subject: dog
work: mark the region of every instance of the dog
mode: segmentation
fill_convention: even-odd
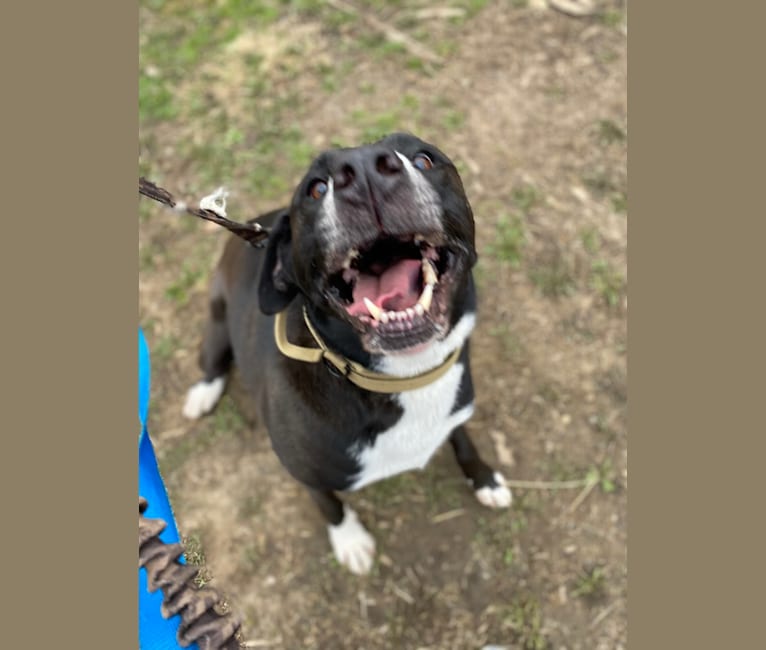
[[[189,389],[182,413],[193,420],[211,411],[223,393],[231,363],[236,363],[245,390],[268,431],[273,449],[288,472],[308,490],[327,523],[330,543],[337,561],[355,574],[368,574],[374,562],[375,542],[356,514],[336,493],[352,491],[402,472],[422,468],[448,438],[464,475],[481,503],[492,508],[508,508],[512,498],[503,476],[481,459],[464,426],[475,410],[468,341],[476,319],[476,293],[471,270],[477,261],[473,214],[456,167],[442,151],[409,133],[395,133],[369,145],[324,151],[313,162],[295,191],[290,205],[252,220],[271,230],[265,249],[259,249],[236,237],[228,241],[211,282],[208,322],[198,360],[204,377]]]

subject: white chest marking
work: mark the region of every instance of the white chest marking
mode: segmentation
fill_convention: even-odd
[[[464,370],[463,363],[456,363],[444,376],[423,388],[398,394],[395,398],[403,409],[403,414],[394,426],[376,436],[374,445],[362,448],[356,457],[362,469],[350,489],[355,490],[363,486],[408,470],[421,469],[426,465],[434,453],[445,441],[453,429],[470,418],[474,408],[473,403],[466,405],[457,412],[451,413],[459,390]],[[476,317],[472,314],[464,316],[445,340],[437,344],[439,351],[429,350],[429,356],[438,360],[429,365],[434,366],[451,351],[464,342],[473,326]],[[390,372],[397,366],[396,370],[403,372],[404,358],[398,358],[395,363],[384,363],[384,371]],[[417,359],[419,367],[425,359]]]

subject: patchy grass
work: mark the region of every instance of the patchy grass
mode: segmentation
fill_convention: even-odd
[[[194,579],[195,584],[200,588],[204,587],[207,584],[213,579],[213,575],[205,565],[206,561],[204,550],[199,533],[191,533],[181,539],[184,547],[184,558],[189,565],[200,567]]]
[[[541,474],[548,480],[565,482],[582,479],[584,473],[581,467],[577,467],[572,463],[557,456],[553,456],[544,460],[539,463]]]
[[[152,356],[152,360],[160,364],[164,363],[170,360],[181,347],[181,341],[175,334],[165,334],[158,339],[154,344],[151,351]]]
[[[588,417],[588,422],[594,431],[604,436],[605,440],[608,442],[614,442],[618,437],[618,432],[607,424],[606,420],[603,415],[595,414]]]
[[[498,219],[496,225],[496,233],[495,242],[487,247],[488,253],[497,259],[502,262],[508,263],[512,266],[516,267],[520,266],[523,254],[523,250],[526,238],[525,232],[524,223],[521,217],[517,215],[510,216],[503,214]]]
[[[591,467],[588,471],[585,478],[586,482],[598,485],[604,494],[610,494],[616,491],[616,477],[611,463],[608,459],[596,466]]]
[[[146,245],[139,250],[139,272],[147,272],[155,269],[158,254],[151,245]],[[143,204],[148,203],[146,200]]]
[[[518,559],[514,548],[530,525],[530,520],[540,512],[541,504],[538,495],[530,491],[519,490],[515,492],[510,511],[505,513],[499,513],[495,516],[480,515],[477,519],[477,530],[474,541],[483,556],[491,558],[506,566],[513,566]]]
[[[575,580],[572,589],[572,594],[576,597],[581,598],[592,604],[604,599],[606,592],[606,582],[607,576],[604,568],[599,566],[584,568]]]
[[[542,631],[543,620],[539,601],[533,596],[529,595],[515,599],[507,609],[505,616],[505,624],[514,632],[515,642],[522,650],[545,650],[549,647]]]
[[[473,17],[486,7],[489,0],[464,0],[458,3],[458,5],[466,9],[467,17]]]
[[[231,433],[236,433],[241,431],[247,427],[247,423],[231,397],[224,395],[218,404],[212,416],[212,428],[222,432]]]
[[[557,255],[548,263],[539,264],[529,271],[529,276],[534,285],[540,290],[543,295],[549,298],[557,298],[571,294],[576,285],[572,270],[561,255]]]
[[[249,544],[244,547],[242,551],[242,557],[244,566],[248,568],[252,571],[256,571],[263,564],[268,561],[268,554],[264,538],[264,544],[255,543]]]
[[[164,79],[142,73],[139,78],[139,116],[142,121],[169,121],[177,117],[179,110],[174,101],[173,93]]]
[[[192,457],[211,449],[217,441],[240,432],[247,427],[244,419],[229,395],[224,394],[212,415],[205,418],[200,424],[200,429],[192,430],[178,440],[173,442],[159,457],[159,463],[162,473],[168,476],[174,473]]]
[[[545,381],[538,388],[537,393],[545,402],[553,406],[557,405],[561,399],[560,394],[560,390],[553,382]]]
[[[250,495],[241,502],[239,508],[239,516],[243,519],[250,519],[260,514],[263,509],[263,503],[261,499],[254,495]]]
[[[598,18],[602,24],[610,28],[618,28],[624,21],[624,16],[623,12],[617,9],[610,8],[605,10],[598,14]]]
[[[402,130],[408,124],[416,131],[415,125],[420,117],[420,101],[414,94],[404,94],[398,102],[384,111],[374,112],[359,109],[351,112],[351,119],[358,131],[358,142],[371,143],[394,131]]]
[[[597,260],[592,263],[590,280],[591,286],[602,298],[605,303],[610,307],[615,307],[618,303],[624,287],[624,279],[606,260]]]
[[[457,130],[463,127],[465,120],[465,114],[458,110],[450,109],[445,112],[442,118],[442,126],[447,130]]]
[[[614,121],[607,119],[598,120],[597,127],[597,139],[601,144],[608,145],[620,142],[624,142],[626,138],[626,133]]]
[[[168,286],[165,292],[165,297],[176,303],[179,307],[187,304],[190,298],[191,292],[202,280],[207,270],[197,266],[193,266],[189,263],[185,263],[181,269],[177,280]]]
[[[532,185],[527,184],[516,187],[512,190],[511,198],[515,204],[523,214],[528,214],[532,207],[538,204],[542,199],[542,195],[540,191]]]
[[[394,476],[378,482],[366,487],[364,496],[372,502],[376,507],[383,508],[401,503],[407,500],[413,492],[422,492],[422,484],[412,472],[408,472]]]
[[[584,249],[590,254],[594,254],[599,250],[601,242],[601,238],[597,229],[593,227],[586,227],[580,231],[580,239]]]
[[[598,171],[584,175],[582,179],[586,187],[595,195],[600,197],[615,191],[618,189],[607,173],[603,171]]]
[[[489,333],[499,342],[502,357],[515,364],[520,364],[526,357],[526,349],[522,339],[511,327],[508,323],[501,323],[491,329]]]
[[[627,193],[623,191],[618,191],[612,195],[611,200],[613,208],[615,212],[622,213],[627,213]]]

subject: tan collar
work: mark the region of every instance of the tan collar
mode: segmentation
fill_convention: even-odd
[[[445,359],[442,364],[427,372],[409,377],[399,377],[372,371],[357,363],[329,349],[311,324],[304,306],[303,312],[304,320],[312,336],[320,348],[307,348],[290,343],[287,338],[286,311],[276,313],[274,324],[274,333],[275,341],[280,352],[289,358],[309,363],[317,363],[322,360],[329,362],[340,374],[359,387],[372,392],[385,393],[398,393],[423,387],[439,379],[452,367],[459,357],[462,348],[458,348]]]

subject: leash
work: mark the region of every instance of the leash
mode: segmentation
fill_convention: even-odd
[[[143,177],[139,177],[139,194],[158,202],[178,212],[183,212],[211,222],[221,226],[243,239],[253,246],[259,248],[264,246],[270,232],[257,223],[252,221],[243,223],[226,218],[225,207],[226,192],[222,188],[201,200],[199,209],[192,208],[182,201],[177,201],[168,191]]]
[[[274,324],[274,338],[279,351],[289,358],[308,363],[318,363],[323,360],[330,364],[335,371],[355,385],[367,391],[390,394],[413,390],[423,387],[439,379],[454,365],[460,355],[462,348],[456,349],[436,368],[418,375],[407,377],[399,377],[373,371],[331,350],[319,335],[310,321],[305,306],[303,306],[303,317],[307,327],[319,348],[309,348],[290,343],[287,337],[286,311],[276,313]]]

